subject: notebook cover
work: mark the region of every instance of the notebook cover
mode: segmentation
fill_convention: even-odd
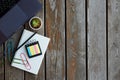
[[[0,18],[5,14],[13,7],[21,0],[0,0]]]
[[[14,34],[21,26],[22,25],[29,19],[33,16],[39,11],[41,11],[39,10],[43,7],[42,6],[39,2],[38,0],[21,0],[11,9],[1,18],[0,19],[0,44],[7,40],[12,34],[13,36],[13,32]]]

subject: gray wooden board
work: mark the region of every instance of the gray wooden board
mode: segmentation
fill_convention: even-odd
[[[44,26],[38,31],[37,32],[42,35],[47,34],[45,35],[51,38],[51,39],[46,55],[46,61],[44,57],[44,59],[40,68],[39,72],[37,76],[10,66],[10,64],[8,54],[9,50],[10,50],[10,55],[12,52],[11,48],[8,50],[9,42],[12,41],[14,45],[13,44],[14,50],[16,46],[17,47],[21,33],[22,33],[21,29],[16,33],[7,41],[6,40],[5,45],[1,45],[0,48],[0,80],[67,80],[100,80],[105,80],[108,78],[108,80],[120,80],[120,55],[119,51],[120,47],[119,48],[120,42],[120,10],[120,0],[108,0],[108,9],[106,9],[106,0],[49,0],[45,0],[46,3],[44,4],[44,0],[40,0],[40,1],[43,5],[43,9],[36,15],[39,16],[44,21],[44,14],[46,17],[45,21],[46,26],[42,25]],[[108,33],[108,54],[107,56],[106,53],[106,41],[106,33]],[[108,32],[105,31],[107,31],[106,24],[106,10],[108,10]],[[28,23],[26,23],[25,26],[26,29],[31,30],[29,27]],[[107,65],[106,59],[108,55],[108,68],[107,70],[106,64]],[[5,51],[5,63],[4,61],[4,57],[3,55]],[[86,10],[87,11],[87,19],[86,17]],[[106,71],[107,71],[108,69],[108,77]],[[46,10],[46,13],[44,13],[44,10]],[[47,30],[44,32],[45,28]],[[65,10],[66,12],[66,17],[65,14]],[[65,21],[66,19],[66,23],[65,25]],[[86,30],[86,26],[87,24],[87,28]],[[87,40],[87,45],[86,43]],[[87,55],[86,53],[87,50]],[[5,68],[5,73],[4,71]]]
[[[67,0],[67,14],[66,12],[67,16],[67,80],[86,80],[86,31],[85,31],[86,29],[85,24],[86,26],[85,21],[85,0]]]
[[[88,35],[88,46],[87,44],[88,48],[88,80],[106,80],[106,0],[88,0],[87,5],[88,3],[87,8],[87,13],[88,11],[87,16],[88,16],[87,20],[88,26],[87,25],[88,29],[87,33]]]
[[[4,55],[3,49],[3,45],[1,45],[0,48],[0,80],[4,80],[4,58],[3,53]]]
[[[46,35],[51,38],[50,42],[49,47],[46,54],[46,79],[49,80],[65,80],[65,76],[66,78],[65,73],[65,0],[46,0]]]
[[[16,48],[19,41],[20,35],[21,37],[22,29],[22,28],[8,40],[6,41],[5,46],[5,80],[24,80],[24,71],[22,71],[16,68],[12,67],[10,63],[11,63],[12,57],[11,58],[12,55],[9,56],[9,54],[14,54],[13,51],[14,49],[15,51],[15,47]]]
[[[108,80],[120,80],[120,0],[108,0]]]

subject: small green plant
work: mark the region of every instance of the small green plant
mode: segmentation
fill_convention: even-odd
[[[33,18],[31,21],[31,26],[34,28],[39,28],[41,25],[41,23],[39,19],[37,18]]]

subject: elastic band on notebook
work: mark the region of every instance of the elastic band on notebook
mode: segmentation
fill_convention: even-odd
[[[34,34],[30,36],[27,40],[16,49],[16,51],[19,49],[28,41],[37,33],[35,32]]]

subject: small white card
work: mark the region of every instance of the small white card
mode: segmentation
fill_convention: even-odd
[[[21,47],[15,52],[15,55],[11,64],[11,66],[15,67],[28,72],[32,73],[36,75],[38,74],[39,70],[40,67],[45,54],[47,48],[50,40],[51,39],[38,34],[36,34]],[[26,50],[25,45],[29,43],[28,42],[30,42],[31,41],[38,41],[39,44],[42,52],[42,54],[31,58],[28,57],[28,54]],[[29,31],[25,29],[24,30],[20,40],[18,47],[26,41],[30,36],[34,34],[34,32]]]

